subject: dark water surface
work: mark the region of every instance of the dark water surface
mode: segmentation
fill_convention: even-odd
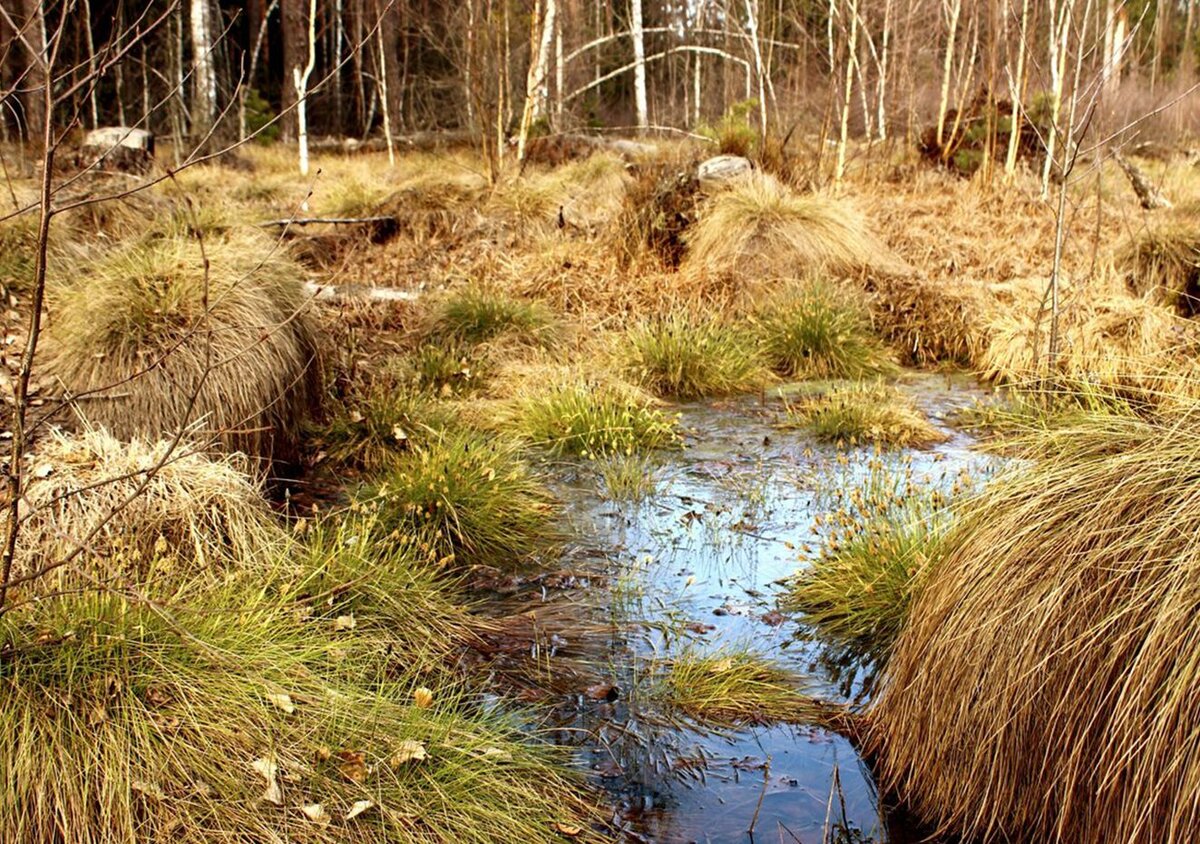
[[[779,429],[783,405],[778,395],[680,406],[686,449],[664,455],[655,470],[658,492],[639,504],[606,500],[594,475],[575,466],[560,467],[561,487],[576,543],[563,565],[601,573],[593,585],[568,597],[548,595],[545,600],[570,602],[559,609],[576,617],[579,625],[608,632],[591,662],[601,683],[563,711],[557,736],[577,749],[578,763],[612,794],[618,807],[614,821],[632,841],[689,842],[902,841],[908,836],[882,817],[870,777],[848,740],[815,728],[775,726],[712,733],[655,706],[651,692],[665,662],[685,648],[706,652],[730,646],[749,647],[789,666],[810,680],[813,692],[840,700],[836,686],[820,665],[821,648],[798,624],[774,612],[779,580],[792,574],[815,554],[814,518],[829,509],[829,494],[861,478],[872,453],[862,448],[843,453],[800,432]],[[897,451],[882,459],[911,464],[915,480],[949,488],[964,472],[985,473],[990,460],[972,449],[973,439],[948,425],[947,416],[984,395],[970,380],[942,375],[910,375],[900,385],[950,439],[930,449]],[[756,835],[746,833],[757,810]]]

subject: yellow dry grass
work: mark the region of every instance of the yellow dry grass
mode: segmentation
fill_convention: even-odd
[[[173,448],[170,440],[121,442],[102,429],[73,435],[55,432],[41,443],[34,457],[32,477],[23,497],[25,508],[14,575],[20,576],[84,548],[76,563],[38,582],[39,590],[64,583],[87,584],[90,576],[106,583],[121,574],[137,579],[232,567],[264,566],[284,549],[288,540],[264,500],[260,484],[247,475],[245,461],[235,457],[212,458],[197,450],[197,445],[185,438]]]
[[[1187,417],[1115,427],[1104,418],[1079,417],[1061,440],[1073,448],[1043,450],[1039,463],[1014,470],[962,510],[942,559],[917,597],[907,627],[893,650],[880,695],[870,712],[872,747],[881,765],[882,784],[938,825],[972,841],[1115,842],[1189,842],[1200,836],[1200,666],[1195,586],[1200,575],[1200,465],[1194,413]]]
[[[688,252],[684,264],[686,269],[734,275],[745,282],[794,277],[819,269],[848,270],[877,264],[888,265],[894,263],[883,245],[868,228],[865,218],[846,201],[818,194],[799,195],[768,174],[758,172],[716,195],[701,206],[698,220],[686,233]]]
[[[131,245],[90,266],[80,277],[57,284],[51,291],[52,314],[46,332],[47,352],[42,365],[71,397],[75,413],[87,423],[108,428],[118,437],[145,436],[153,438],[198,424],[197,437],[215,437],[231,449],[262,457],[285,456],[292,448],[300,419],[318,396],[320,375],[315,336],[298,269],[269,237],[241,230],[200,243],[180,237]]]

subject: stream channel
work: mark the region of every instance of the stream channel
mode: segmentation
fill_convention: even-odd
[[[556,712],[551,732],[557,741],[573,748],[579,766],[612,797],[615,828],[625,830],[625,840],[655,842],[900,842],[920,837],[881,808],[869,772],[846,739],[818,729],[799,726],[765,726],[723,730],[704,729],[655,702],[651,692],[669,658],[687,649],[704,653],[732,646],[752,649],[803,675],[809,691],[832,700],[846,700],[821,660],[822,644],[799,624],[775,611],[780,582],[817,554],[816,518],[829,510],[829,490],[854,484],[875,453],[868,447],[845,449],[816,441],[804,431],[781,429],[785,390],[739,399],[678,405],[685,449],[663,454],[652,467],[657,489],[640,503],[609,500],[595,474],[573,463],[556,466],[558,491],[565,501],[571,544],[551,587],[526,588],[520,598],[541,615],[558,620],[533,654],[548,674],[567,670],[577,638],[589,640],[588,653],[574,656],[588,667]],[[884,452],[882,459],[911,469],[914,481],[949,489],[965,475],[987,474],[992,461],[974,448],[974,438],[948,423],[955,411],[986,395],[975,383],[961,376],[908,374],[899,385],[948,438],[930,449]]]

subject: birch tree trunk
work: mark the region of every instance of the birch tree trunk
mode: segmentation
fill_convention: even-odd
[[[283,70],[283,83],[281,87],[281,139],[289,142],[295,140],[297,135],[297,98],[293,78],[293,71],[298,72],[304,61],[303,45],[305,40],[304,13],[303,0],[280,0]],[[357,75],[361,82],[363,74]]]
[[[835,184],[840,183],[844,175],[848,137],[848,124],[851,104],[853,99],[853,86],[855,66],[857,61],[858,15],[857,0],[850,0],[849,11],[849,30],[844,81],[844,86],[837,153],[834,176]]]
[[[193,99],[191,111],[193,132],[196,137],[202,137],[212,129],[216,114],[217,88],[213,49],[211,15],[209,0],[191,0],[190,11],[190,22],[193,62]]]
[[[640,134],[648,127],[648,108],[643,11],[642,0],[630,0],[631,8],[631,35],[633,43],[635,61],[634,66],[636,122]]]
[[[309,172],[309,160],[307,114],[308,83],[316,61],[316,22],[317,0],[310,0],[308,18],[308,60],[303,69],[294,64],[292,68],[292,78],[296,95],[297,137],[298,141],[299,169],[301,174],[307,176]]]
[[[766,75],[759,37],[757,0],[745,0],[745,6],[747,17],[747,27],[753,55],[759,102],[760,128],[760,137],[765,140],[768,129],[768,107],[766,85]]]
[[[1023,0],[1021,14],[1015,79],[1010,76],[1009,83],[1012,106],[1010,118],[1010,132],[1005,163],[1005,174],[1010,177],[1015,173],[1022,123],[1022,103],[1024,95],[1025,80],[1026,41],[1028,33],[1029,11],[1029,0]]]
[[[956,38],[959,20],[962,8],[962,0],[943,0],[943,10],[947,19],[948,33],[944,59],[937,125],[937,142],[940,149],[945,143],[944,132],[949,100],[953,62],[956,46]]]
[[[554,31],[557,4],[556,0],[544,0],[544,7],[533,17],[531,32],[531,45],[537,45],[533,60],[530,64],[527,77],[526,98],[518,138],[518,161],[524,161],[529,134],[535,121],[544,114],[547,100],[549,60]]]

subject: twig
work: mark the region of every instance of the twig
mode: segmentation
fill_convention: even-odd
[[[771,756],[767,755],[764,768],[762,789],[759,796],[747,833],[752,838],[769,783],[771,763]]]
[[[312,224],[348,225],[355,224],[394,222],[396,218],[386,215],[365,217],[332,217],[292,218],[264,221],[256,224],[261,227],[271,227],[302,226]]]

